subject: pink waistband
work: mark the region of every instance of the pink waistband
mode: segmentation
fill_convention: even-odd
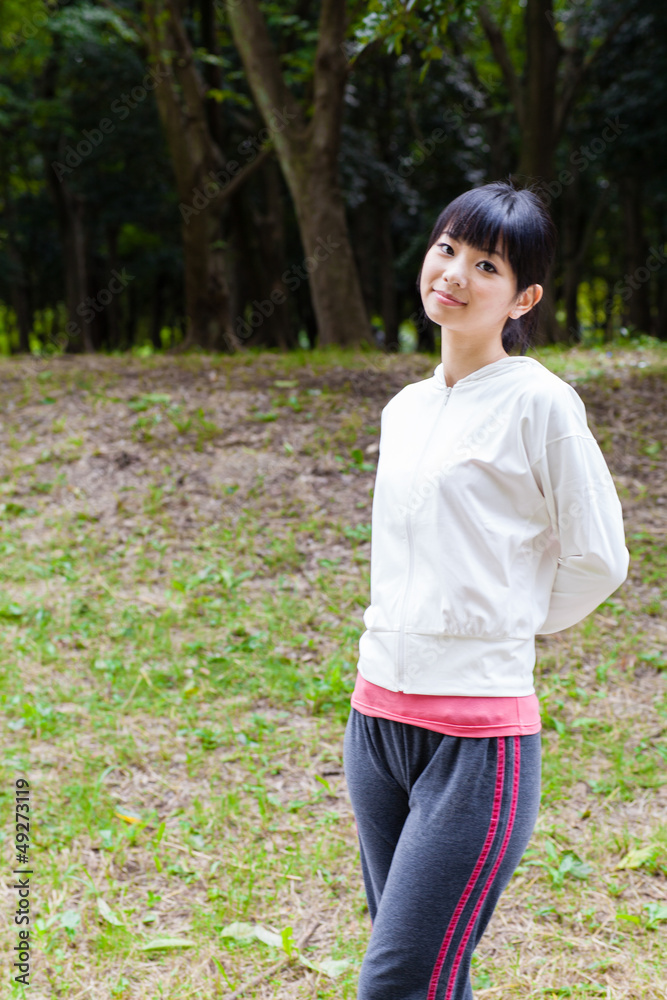
[[[358,672],[354,691],[351,698],[352,707],[364,715],[398,721],[428,729],[448,735],[480,737],[527,735],[539,732],[541,728],[539,704],[536,694],[519,697],[471,697],[413,694],[391,691],[369,682]]]

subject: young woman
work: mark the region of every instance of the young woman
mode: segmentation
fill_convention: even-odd
[[[372,513],[371,603],[364,614],[357,679],[345,739],[345,771],[356,819],[372,932],[359,979],[358,1000],[471,1000],[470,966],[472,954],[529,841],[537,816],[540,793],[540,716],[533,681],[536,636],[568,628],[593,610],[626,579],[628,565],[621,508],[608,468],[587,424],[584,405],[573,388],[534,359],[509,353],[527,346],[557,237],[548,214],[536,194],[497,182],[466,192],[445,208],[435,224],[421,270],[420,289],[426,315],[442,327],[442,360],[432,377],[404,387],[382,411],[380,449]]]

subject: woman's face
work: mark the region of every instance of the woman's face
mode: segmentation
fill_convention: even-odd
[[[497,246],[494,253],[488,254],[450,236],[445,230],[427,253],[423,263],[420,282],[420,291],[426,315],[434,322],[449,331],[487,337],[499,335],[508,317],[516,318],[528,310],[541,293],[524,309],[526,293],[517,296],[516,277],[503,252],[502,243]],[[534,284],[531,289],[541,288]]]

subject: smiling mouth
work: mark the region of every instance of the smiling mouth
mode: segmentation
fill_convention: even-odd
[[[437,289],[433,289],[433,291],[436,295],[441,303],[447,305],[455,305],[462,306],[467,303],[462,302],[449,294]]]

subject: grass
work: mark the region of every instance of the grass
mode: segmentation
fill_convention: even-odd
[[[12,989],[13,997],[149,998],[226,997],[265,973],[243,996],[352,1000],[369,930],[353,822],[342,775],[342,738],[369,584],[370,515],[380,409],[403,384],[429,375],[439,359],[344,352],[263,353],[237,357],[13,359],[0,362],[3,449],[0,470],[2,797],[12,805],[16,778],[27,777],[31,785],[32,943],[32,986]],[[539,358],[580,390],[622,497],[632,561],[629,582],[594,614],[566,633],[539,638],[536,683],[543,710],[543,806],[534,838],[481,944],[474,967],[476,998],[591,997],[665,999],[667,936],[667,586],[665,429],[657,420],[667,377],[663,347],[541,353]],[[232,928],[243,921],[279,934],[278,948]],[[14,828],[9,807],[1,832],[9,876]],[[9,919],[1,928],[8,956],[16,941]],[[16,902],[6,878],[7,913]],[[292,942],[313,931],[298,954]]]

